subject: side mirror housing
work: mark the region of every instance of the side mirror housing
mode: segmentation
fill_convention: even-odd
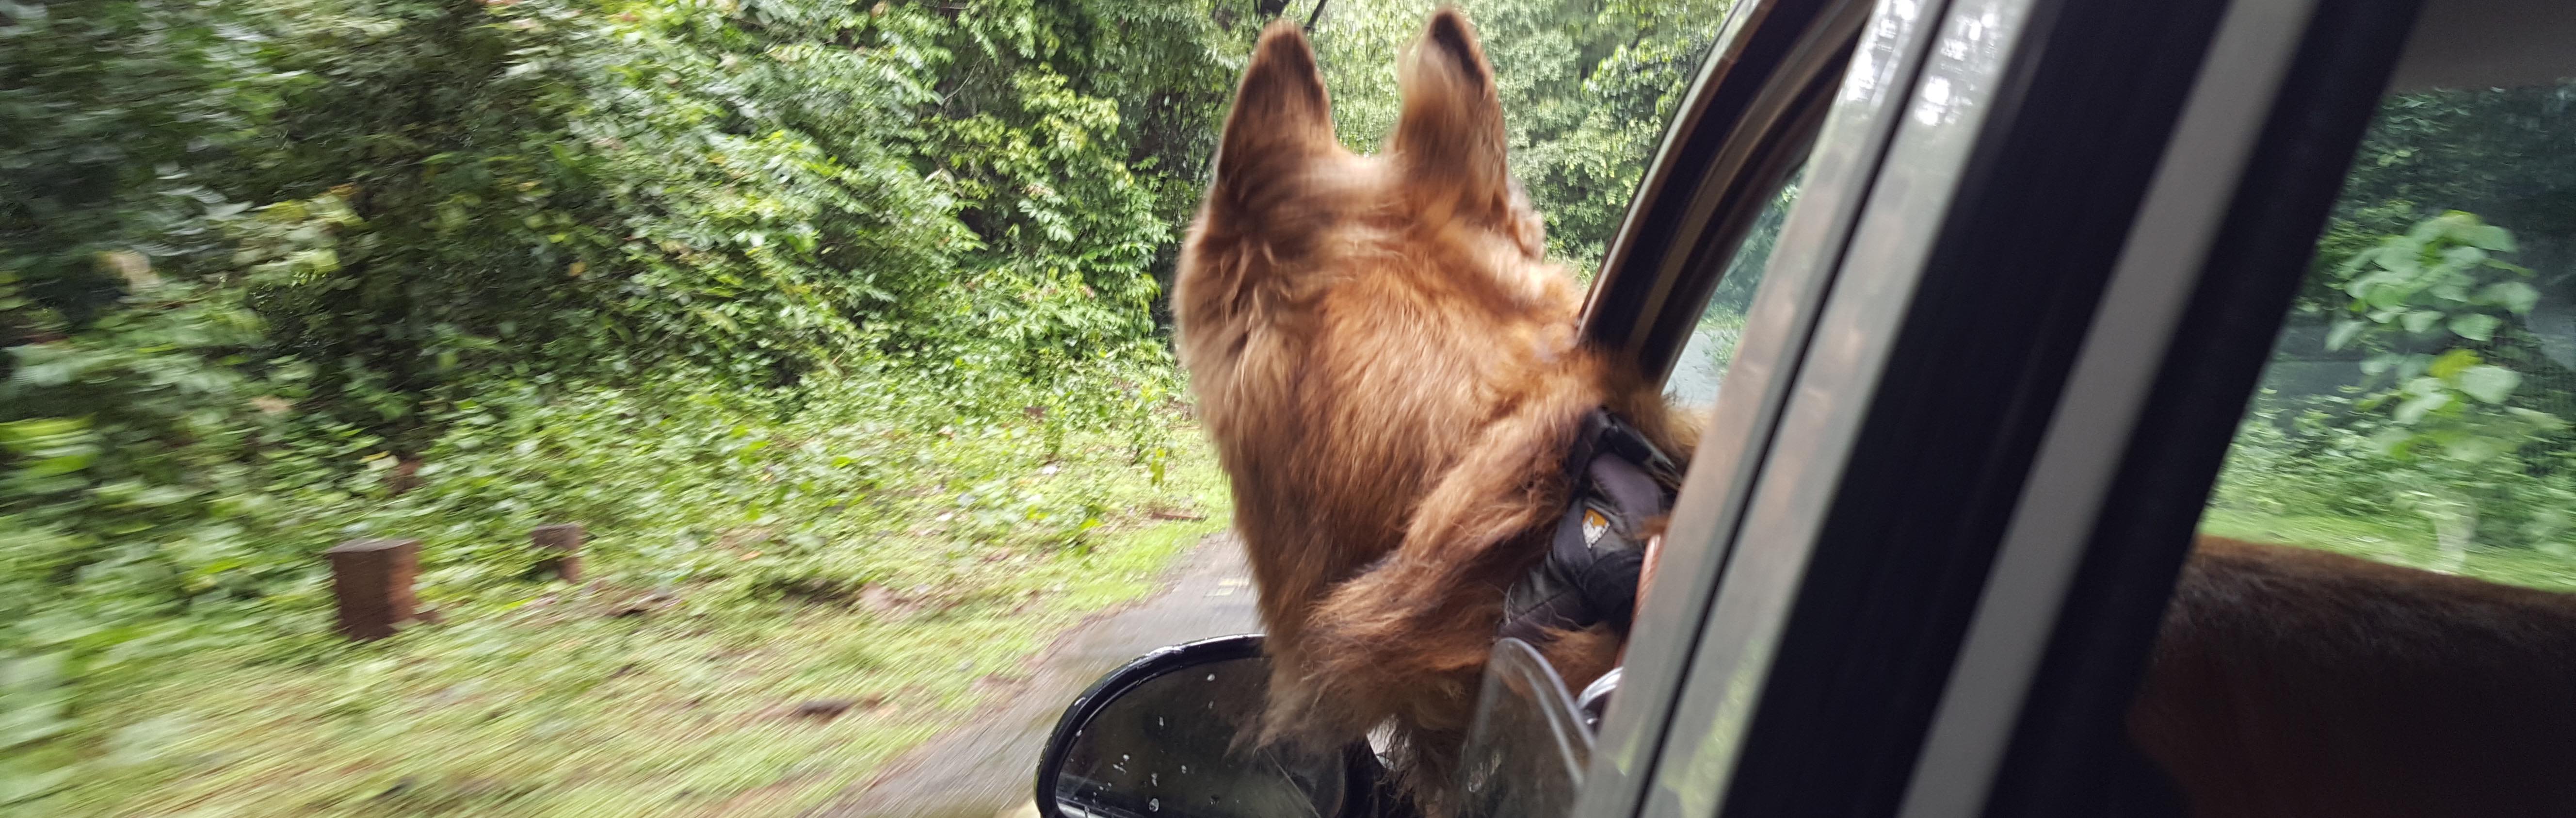
[[[1254,734],[1264,707],[1270,668],[1259,635],[1239,635],[1157,649],[1106,675],[1069,705],[1046,744],[1037,769],[1035,800],[1042,818],[1419,818],[1413,806],[1389,792],[1379,758],[1365,741],[1334,753],[1304,753],[1256,744]],[[1542,654],[1518,639],[1497,642],[1485,676],[1455,790],[1462,798],[1460,818],[1526,818],[1567,814],[1593,747],[1593,727],[1617,683],[1615,672],[1574,697]]]
[[[1338,753],[1300,754],[1285,748],[1257,746],[1253,740],[1265,700],[1270,669],[1258,635],[1239,635],[1188,643],[1156,650],[1103,677],[1069,706],[1049,739],[1038,764],[1035,801],[1043,818],[1272,818],[1277,815],[1364,818],[1379,814],[1381,768],[1364,742]]]

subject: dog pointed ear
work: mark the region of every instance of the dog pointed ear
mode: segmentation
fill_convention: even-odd
[[[1336,147],[1328,97],[1313,54],[1300,27],[1283,19],[1266,28],[1256,46],[1227,119],[1219,146],[1212,202],[1247,211],[1265,211],[1287,193],[1291,176],[1303,172],[1314,158]]]
[[[1443,7],[1432,15],[1421,39],[1407,52],[1399,74],[1402,87],[1402,110],[1389,146],[1412,184],[1434,198],[1459,197],[1455,202],[1482,215],[1498,216],[1510,212],[1510,182],[1501,109],[1493,75],[1465,15],[1453,7]]]

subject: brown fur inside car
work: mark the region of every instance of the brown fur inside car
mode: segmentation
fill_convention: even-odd
[[[2149,670],[2129,717],[2131,738],[2173,781],[2195,817],[2332,816],[2352,818],[2525,817],[2576,815],[2576,662],[2576,596],[2491,583],[2322,552],[2203,536],[2180,577]]]
[[[1560,463],[1584,413],[1607,408],[1672,456],[1693,451],[1697,430],[1643,378],[1576,341],[1580,296],[1568,271],[1545,260],[1542,221],[1509,173],[1496,82],[1463,15],[1443,9],[1401,61],[1402,111],[1382,153],[1357,156],[1335,140],[1328,97],[1306,39],[1292,23],[1273,24],[1258,43],[1222,135],[1215,180],[1185,244],[1174,292],[1180,357],[1232,488],[1274,666],[1262,738],[1324,748],[1390,729],[1397,773],[1430,815],[1440,815],[1509,586],[1541,559],[1571,492]],[[2576,599],[2291,549],[2205,538],[2181,580],[2155,661],[2131,716],[2132,734],[2202,816],[2576,814]],[[1576,690],[1618,662],[1622,638],[1601,627],[1556,635],[1541,649]]]

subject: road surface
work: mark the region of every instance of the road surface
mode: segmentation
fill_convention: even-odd
[[[1258,631],[1257,615],[1240,544],[1229,532],[1209,536],[1182,558],[1168,587],[1157,596],[1093,620],[1059,638],[1040,659],[1030,681],[997,708],[935,738],[890,765],[886,773],[809,812],[803,818],[985,818],[1035,814],[1030,798],[1038,752],[1067,703],[1111,669],[1155,648],[1196,639]]]

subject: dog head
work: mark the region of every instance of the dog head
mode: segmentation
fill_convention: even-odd
[[[1466,19],[1444,8],[1400,58],[1401,111],[1381,152],[1357,156],[1336,141],[1326,89],[1304,36],[1292,23],[1273,24],[1257,44],[1224,129],[1210,191],[1184,246],[1174,292],[1179,354],[1234,496],[1234,521],[1251,563],[1274,670],[1264,736],[1328,747],[1392,724],[1408,781],[1445,782],[1465,733],[1476,682],[1502,616],[1502,587],[1545,552],[1544,529],[1563,509],[1562,457],[1580,414],[1608,403],[1659,429],[1653,388],[1632,399],[1608,395],[1618,381],[1600,355],[1574,344],[1579,297],[1568,271],[1545,261],[1542,223],[1506,167],[1506,136],[1495,79]],[[1617,646],[1595,649],[1605,667]]]
[[[1251,547],[1272,632],[1293,633],[1301,604],[1394,546],[1411,507],[1433,476],[1468,446],[1466,436],[1572,350],[1579,297],[1566,270],[1545,261],[1542,223],[1506,166],[1506,138],[1494,77],[1465,17],[1445,8],[1431,16],[1420,38],[1400,56],[1401,114],[1381,153],[1356,155],[1336,141],[1327,93],[1308,41],[1293,22],[1270,25],[1255,48],[1224,129],[1211,188],[1183,247],[1174,293],[1178,353],[1236,495],[1236,520]]]
[[[1401,114],[1381,153],[1358,156],[1336,141],[1327,93],[1306,38],[1292,22],[1271,25],[1255,47],[1222,136],[1211,188],[1183,248],[1174,294],[1178,352],[1234,493],[1236,526],[1245,538],[1274,652],[1295,655],[1310,606],[1332,587],[1396,547],[1431,482],[1454,467],[1496,417],[1569,375],[1579,297],[1566,270],[1545,261],[1542,223],[1506,166],[1506,138],[1494,76],[1464,16],[1444,8],[1400,58]]]
[[[1493,74],[1467,20],[1452,8],[1434,13],[1419,40],[1400,57],[1401,114],[1381,154],[1363,157],[1344,149],[1334,136],[1329,100],[1313,54],[1298,26],[1285,20],[1269,26],[1256,47],[1222,134],[1213,184],[1185,244],[1175,296],[1183,362],[1195,372],[1223,366],[1266,331],[1298,331],[1313,324],[1318,291],[1350,278],[1402,276],[1451,296],[1466,296],[1502,321],[1542,320],[1571,326],[1573,293],[1566,271],[1546,262],[1543,222],[1506,166],[1506,136]]]

